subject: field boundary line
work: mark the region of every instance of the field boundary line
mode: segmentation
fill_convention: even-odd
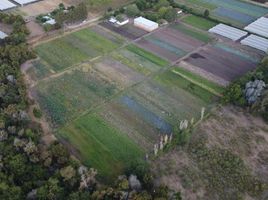
[[[214,90],[214,89],[211,88],[206,86],[205,85],[193,80],[193,79],[190,78],[186,76],[181,73],[176,71],[173,69],[172,72],[191,82],[196,85],[197,85],[206,90],[217,96],[222,97],[222,95]]]

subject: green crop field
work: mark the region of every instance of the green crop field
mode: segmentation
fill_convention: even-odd
[[[140,51],[139,54],[136,54],[134,50],[134,52],[129,50],[126,48],[125,48],[113,53],[112,56],[115,59],[119,61],[125,65],[143,74],[147,75],[151,73],[151,72],[155,72],[162,68],[166,62],[163,60],[162,62],[161,58],[156,58],[156,56],[148,55],[148,52],[144,51],[142,52],[147,52],[142,54],[141,53]],[[154,62],[150,61],[153,59]]]
[[[173,88],[182,89],[199,98],[205,102],[206,104],[210,104],[216,96],[206,89],[203,88],[184,78],[171,70],[169,70],[155,77],[155,80],[167,86],[172,89]],[[197,78],[195,77],[194,77],[195,79]]]
[[[189,15],[191,16],[188,16],[182,19],[183,22],[197,28],[204,30],[208,30],[218,24],[216,23],[211,21],[204,18],[198,17],[193,15]]]
[[[100,76],[94,71],[86,72],[79,70],[75,70],[70,73],[66,73],[63,75],[52,80],[48,80],[41,82],[36,88],[38,96],[39,101],[41,106],[47,113],[53,124],[57,125],[61,125],[65,123],[85,110],[90,109],[93,105],[98,104],[102,101],[114,94],[117,90],[116,85]]]
[[[90,59],[111,51],[118,47],[120,44],[115,43],[101,36],[93,31],[89,29],[83,29],[83,30],[70,34],[59,39],[56,39],[47,43],[39,45],[35,49],[37,53],[41,59],[47,62],[54,71],[59,71],[67,68],[82,61]]]
[[[171,26],[171,27],[176,29],[187,35],[192,37],[205,43],[207,43],[211,41],[212,39],[208,34],[202,33],[197,30],[194,30],[189,28],[184,25],[180,24],[175,24]]]
[[[40,80],[51,75],[53,71],[51,69],[44,61],[39,60],[35,60],[31,63],[31,67],[27,70],[27,72],[31,77],[34,81]]]
[[[130,160],[134,160],[142,157],[144,153],[143,150],[134,143],[128,138],[126,134],[122,133],[110,125],[97,115],[93,114],[89,114],[81,117],[58,131],[58,137],[63,139],[67,141],[77,150],[78,150],[83,162],[88,165],[98,169],[99,173],[104,180],[108,182],[115,178],[122,173],[123,173],[123,169]]]

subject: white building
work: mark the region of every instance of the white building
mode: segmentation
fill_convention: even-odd
[[[134,26],[135,26],[144,30],[150,32],[158,28],[159,27],[158,23],[152,21],[142,17],[137,17],[139,18],[135,18],[134,21]]]

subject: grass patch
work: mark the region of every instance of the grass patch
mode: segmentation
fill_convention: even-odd
[[[221,94],[225,91],[225,88],[204,78],[198,75],[192,73],[187,70],[186,70],[182,68],[178,67],[172,70],[172,71],[176,73],[178,75],[182,77],[186,77],[186,79],[191,80],[198,85],[203,86],[204,90],[206,88],[208,88],[209,91],[212,91],[216,93]]]
[[[91,166],[97,169],[101,175],[101,178],[108,182],[110,182],[119,175],[123,172],[124,165],[130,161],[140,158],[143,154],[142,150],[137,146],[124,134],[120,132],[113,127],[106,123],[103,119],[98,116],[94,114],[90,114],[82,117],[62,129],[58,132],[58,136],[66,140],[76,148],[80,153],[82,160],[86,165]]]
[[[111,51],[118,47],[119,45],[101,36],[93,31],[89,29],[84,29],[79,31],[63,37],[38,46],[35,49],[40,58],[47,62],[53,70],[58,71],[62,70],[80,62],[100,55]]]
[[[251,174],[249,169],[245,165],[242,159],[228,150],[216,147],[207,147],[202,138],[197,141],[191,142],[189,150],[190,155],[196,163],[200,170],[202,179],[206,180],[205,185],[209,191],[209,197],[213,199],[218,199],[222,200],[229,199],[244,199],[244,194],[247,193],[253,196],[258,197],[265,189],[265,185]]]
[[[190,29],[187,27],[181,24],[176,24],[172,26],[174,28],[189,36],[201,41],[205,43],[207,43],[211,41],[213,39],[210,36],[204,33],[202,33],[192,29]]]
[[[130,45],[126,47],[128,50],[148,60],[155,64],[160,66],[163,67],[168,65],[169,64],[168,61],[165,60],[149,52],[134,45]]]
[[[204,18],[198,17],[193,15],[189,15],[191,16],[188,16],[182,19],[183,22],[190,25],[194,27],[196,27],[203,30],[208,30],[218,24],[216,23],[211,21]]]

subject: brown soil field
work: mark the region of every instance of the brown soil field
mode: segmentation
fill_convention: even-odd
[[[217,48],[215,48],[211,46],[201,50],[197,53],[192,54],[187,58],[183,61],[185,61],[195,66],[211,73],[222,78],[227,81],[232,81],[249,71],[255,69],[256,65],[256,64],[250,61],[242,59],[239,57],[233,54]]]
[[[100,25],[122,36],[128,39],[133,40],[137,39],[141,37],[147,33],[149,33],[143,30],[133,26],[132,24],[128,24],[120,27],[116,27],[110,23],[108,22],[101,22]]]
[[[161,48],[161,47],[154,44],[149,41],[148,41],[143,38],[142,38],[135,43],[138,45],[138,46],[154,53],[160,57],[171,62],[177,61],[179,57],[180,59],[180,56],[176,55],[176,54],[166,50],[167,49]]]
[[[192,51],[198,47],[199,47],[204,44],[198,40],[188,36],[184,34],[177,30],[170,28],[164,28],[152,34],[152,36],[155,36],[166,42],[175,46],[183,50],[188,52]]]

